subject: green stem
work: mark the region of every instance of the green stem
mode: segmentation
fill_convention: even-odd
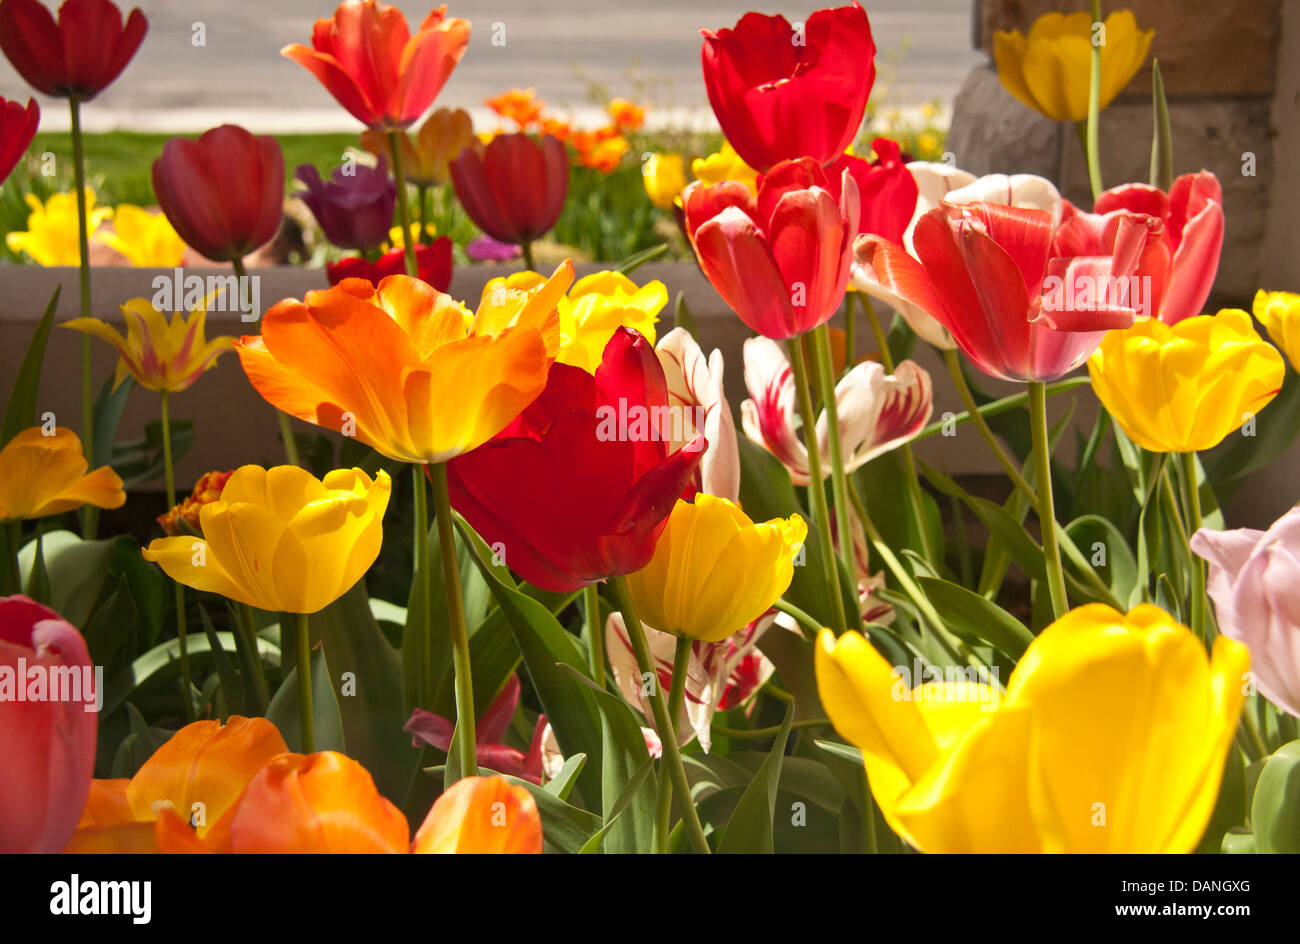
[[[752,729],[736,729],[714,724],[710,726],[713,733],[732,739],[759,739],[778,736],[782,726],[775,726]],[[794,721],[791,725],[791,729],[801,729],[823,727],[828,727],[832,724],[828,718],[816,718]]]
[[[840,548],[840,556],[851,581],[856,572],[853,543],[853,534],[838,413],[838,407],[828,327],[821,325],[812,332],[819,388],[828,422],[828,434],[835,519]],[[804,427],[809,453],[818,447],[814,427],[805,422]],[[855,606],[852,622],[853,627],[861,628],[860,611]]]
[[[1085,141],[1085,151],[1092,194],[1094,201],[1102,192],[1102,186],[1099,155],[1099,128],[1101,69],[1101,46],[1094,41],[1091,48],[1091,59],[1088,114],[1084,133]],[[1094,25],[1101,23],[1100,0],[1091,0],[1092,20]]]
[[[805,439],[810,481],[808,488],[813,506],[813,514],[824,567],[824,577],[829,595],[833,626],[837,634],[842,633],[847,626],[840,589],[838,568],[830,528],[830,516],[821,469],[820,456],[816,433],[816,413],[814,407],[801,337],[794,337],[787,342],[797,392]]]
[[[429,231],[427,198],[428,194],[428,186],[420,183],[417,188],[419,223],[419,243],[426,244],[430,239],[431,235]]]
[[[415,250],[415,242],[411,237],[411,220],[402,150],[402,136],[405,132],[394,130],[389,132],[390,151],[392,156],[393,172],[396,188],[399,225],[401,230],[406,272],[407,276],[417,276],[418,272]],[[471,767],[470,771],[476,771],[476,767]]]
[[[863,777],[864,797],[863,795],[864,838],[867,854],[878,854],[880,849],[876,833],[875,812],[876,805],[869,783],[869,779],[864,767],[862,771]]]
[[[418,640],[409,647],[403,646],[404,657],[419,659],[416,675],[414,701],[417,708],[430,705],[434,696],[433,642],[431,609],[432,605],[432,576],[430,572],[428,548],[429,520],[424,465],[412,465],[412,478],[414,513],[414,529],[412,553],[412,585],[419,588],[423,601],[421,623],[414,629]]]
[[[475,720],[475,711],[469,643],[459,570],[458,556],[454,536],[446,466],[443,462],[427,466],[428,475],[433,487],[433,506],[438,532],[450,633],[452,642],[457,714],[457,735],[460,751],[461,776],[476,776],[478,771]]]
[[[245,657],[246,668],[251,675],[250,683],[254,694],[255,708],[259,714],[264,714],[269,702],[270,696],[257,645],[258,640],[255,616],[252,606],[248,604],[241,604],[242,619],[237,622],[236,629],[242,634],[244,647],[247,653]]]
[[[1188,520],[1187,530],[1188,552],[1192,570],[1192,584],[1189,608],[1191,628],[1207,645],[1211,642],[1206,617],[1206,579],[1204,561],[1190,549],[1190,539],[1203,525],[1202,514],[1197,477],[1196,452],[1181,453],[1186,516]]]
[[[669,692],[668,715],[675,722],[680,719],[684,700],[686,678],[693,641],[685,636],[677,638]],[[660,768],[655,825],[655,847],[660,854],[668,854],[673,792],[670,774],[667,763]]]
[[[21,520],[15,520],[8,523],[5,528],[5,535],[8,545],[6,550],[8,587],[5,595],[23,593],[19,560],[19,553],[22,541],[21,537],[22,525]]]
[[[847,291],[845,298],[845,369],[851,369],[856,360],[856,319],[854,310],[855,306],[854,298],[860,293],[854,291]]]
[[[674,792],[678,795],[683,827],[696,853],[707,854],[711,852],[698,817],[680,755],[674,719],[670,716],[658,682],[658,677],[646,638],[629,588],[625,577],[617,576],[608,579],[607,583],[623,616],[626,629],[642,675],[649,673],[654,682],[650,696],[651,707],[663,749],[663,762],[668,769]]]
[[[80,314],[84,319],[92,316],[89,251],[89,238],[84,145],[80,116],[80,100],[74,96],[69,96],[74,179],[78,211]],[[82,438],[85,457],[94,465],[94,426],[91,336],[82,333],[81,348]],[[92,505],[86,505],[83,517],[86,539],[96,538],[98,510]]]
[[[1046,395],[1042,381],[1030,381],[1028,385],[1031,425],[1035,462],[1035,472],[1038,495],[1038,512],[1048,587],[1055,619],[1060,619],[1069,609],[1062,564],[1057,538],[1050,461],[1050,448],[1046,415]]]
[[[600,617],[599,594],[598,585],[593,584],[584,588],[583,592],[585,616],[589,639],[589,662],[592,678],[601,689],[605,687],[606,672],[605,667],[604,635]]]
[[[183,584],[174,581],[175,600],[177,616],[178,646],[182,681],[187,717],[193,718],[191,700],[192,686],[187,638],[187,626]],[[169,412],[169,391],[163,390],[160,394],[160,421],[162,433],[164,456],[164,470],[168,509],[174,508],[177,504],[175,486]]]
[[[301,750],[305,755],[315,752],[312,681],[310,653],[309,616],[302,612],[296,616],[297,634],[297,659],[296,663],[297,675],[298,702],[300,721]]]
[[[880,362],[887,372],[892,374],[894,370],[894,361],[888,344],[887,337],[876,313],[872,299],[864,293],[862,297],[867,319],[877,345]]]
[[[815,638],[822,628],[821,622],[800,608],[782,598],[773,603],[776,609],[794,618],[799,625],[804,628],[806,637]]]
[[[1269,752],[1259,730],[1258,726],[1248,704],[1242,712],[1241,720],[1248,736],[1248,741],[1254,751],[1254,756],[1250,757],[1251,763],[1268,756]]]
[[[532,250],[532,245],[530,241],[526,241],[520,244],[525,264],[525,268],[529,271],[536,271]]]
[[[1005,451],[988,424],[975,402],[972,391],[966,381],[957,352],[950,349],[943,352],[944,358],[957,389],[958,395],[980,434],[1012,483],[1033,505],[1037,506],[1038,500],[1034,490],[1024,478],[1018,466]],[[1032,403],[1032,393],[1028,396]]]

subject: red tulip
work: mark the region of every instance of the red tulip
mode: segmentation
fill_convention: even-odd
[[[1128,213],[1148,214],[1164,221],[1164,239],[1150,242],[1143,253],[1136,275],[1150,278],[1151,294],[1138,309],[1142,316],[1156,317],[1170,325],[1201,314],[1216,277],[1224,235],[1224,218],[1221,189],[1215,174],[1205,171],[1179,176],[1168,193],[1144,184],[1128,184],[1106,191],[1097,198],[1093,213],[1085,213],[1066,203],[1060,238],[1079,253],[1092,252],[1097,244],[1112,240],[1119,219]]]
[[[480,229],[496,240],[520,245],[529,243],[546,233],[556,222],[564,205],[569,181],[569,159],[563,144],[552,135],[543,135],[537,141],[523,133],[497,135],[485,148],[473,145],[464,149],[449,167],[457,196],[469,216]]]
[[[116,79],[139,48],[147,29],[147,19],[138,9],[132,10],[124,25],[119,8],[109,0],[65,0],[58,10],[58,21],[38,0],[0,0],[0,47],[16,69],[29,84],[42,93],[85,101],[93,98]]]
[[[848,167],[834,184],[811,158],[779,164],[759,179],[756,198],[743,183],[728,180],[715,185],[691,184],[683,198],[687,229],[703,271],[723,298],[750,328],[770,338],[783,339],[799,335],[828,321],[842,302],[849,274],[853,241],[859,230],[860,201],[857,185]]]
[[[1151,216],[1127,213],[1117,218],[1111,240],[1091,255],[1075,254],[1059,238],[1060,197],[1048,182],[1029,177],[987,178],[975,185],[1014,201],[1013,188],[1036,183],[1047,207],[1006,205],[992,202],[944,202],[921,217],[913,234],[916,259],[898,244],[869,235],[858,238],[855,257],[873,279],[904,302],[917,306],[945,327],[966,356],[982,371],[997,378],[1016,381],[1049,381],[1081,365],[1099,345],[1107,330],[1130,327],[1135,317],[1134,302],[1140,291],[1131,280],[1148,240],[1159,237],[1162,224]]]
[[[332,17],[316,20],[311,47],[299,44],[284,47],[280,53],[308,69],[349,113],[370,128],[385,131],[407,128],[428,111],[466,49],[470,33],[470,21],[446,17],[446,5],[431,11],[412,38],[404,13],[395,7],[375,0],[343,0]]]
[[[488,443],[447,463],[452,504],[517,574],[541,589],[564,592],[641,569],[648,563],[671,508],[691,480],[707,443],[700,434],[672,455],[670,434],[662,425],[669,417],[667,383],[652,347],[639,332],[621,326],[614,334],[594,375],[562,363],[551,366],[545,390],[514,422]]]
[[[175,137],[167,142],[152,168],[153,191],[165,215],[182,239],[205,257],[219,262],[241,258],[274,238],[281,220],[284,188],[284,166],[280,147],[272,136],[255,136],[236,125],[223,125],[205,132],[196,140]]]
[[[331,287],[348,278],[361,278],[368,281],[377,288],[381,280],[391,275],[401,275],[406,273],[403,250],[399,247],[384,254],[377,261],[371,262],[360,256],[346,258],[326,264],[326,271]],[[432,243],[416,245],[417,276],[440,292],[446,292],[450,285],[453,268],[452,243],[449,237],[439,236]]]
[[[30,99],[25,108],[16,101],[10,101],[0,98],[0,183],[4,182],[17,164],[33,139],[39,123],[40,109],[34,99]]]
[[[857,156],[842,155],[825,170],[832,192],[838,197],[838,186],[843,170],[847,169],[857,185],[860,202],[858,234],[869,233],[879,235],[894,242],[901,242],[916,208],[919,192],[917,182],[902,159],[899,143],[887,138],[875,138],[871,144],[877,160],[869,162]]]
[[[83,636],[54,611],[25,596],[0,597],[0,758],[0,852],[58,853],[74,833],[90,791],[97,742],[96,696],[101,696]]]
[[[874,59],[876,50],[866,12],[857,4],[817,11],[809,17],[802,31],[796,31],[784,17],[747,13],[732,30],[704,31],[702,58],[704,79],[711,105],[727,140],[746,163],[762,172],[783,160],[808,156],[824,166],[836,160],[852,142],[860,127],[875,76]]]

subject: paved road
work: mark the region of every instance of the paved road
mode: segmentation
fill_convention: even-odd
[[[722,0],[449,0],[449,13],[470,18],[474,25],[470,48],[439,101],[469,108],[510,86],[534,86],[551,105],[572,107],[581,121],[590,81],[660,106],[660,114],[697,112],[707,105],[699,72],[699,28],[729,26],[753,3]],[[235,119],[259,130],[353,130],[356,126],[304,69],[277,55],[283,44],[308,41],[313,19],[333,11],[333,0],[135,0],[150,18],[150,31],[141,50],[122,77],[85,112],[90,128],[128,127],[175,131],[196,130]],[[892,78],[891,105],[951,98],[967,69],[980,58],[971,49],[970,0],[866,0],[880,55],[882,79]],[[0,96],[25,98],[30,92],[6,61],[0,58]],[[399,0],[410,21],[426,15],[432,1]],[[792,19],[804,17],[817,0],[776,5]],[[53,104],[44,127],[66,126],[65,111]],[[192,45],[192,23],[205,25],[206,47]],[[493,46],[493,24],[504,24],[505,46]]]

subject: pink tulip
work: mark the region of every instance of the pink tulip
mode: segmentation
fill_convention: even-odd
[[[74,833],[91,788],[97,743],[96,697],[101,695],[83,636],[56,612],[22,595],[0,597],[0,853],[59,853]]]
[[[1300,609],[1296,602],[1296,588],[1300,581],[1300,508],[1291,508],[1266,531],[1247,529],[1216,531],[1202,528],[1192,536],[1191,549],[1209,563],[1207,587],[1223,635],[1247,645],[1251,659],[1251,670],[1261,694],[1293,715],[1300,717]]]

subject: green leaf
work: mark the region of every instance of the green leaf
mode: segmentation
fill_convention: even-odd
[[[243,681],[223,647],[205,607],[200,604],[198,608],[203,629],[209,643],[214,665],[219,677],[226,701],[233,713],[246,715],[251,713],[247,706]]]
[[[1300,739],[1284,745],[1270,757],[1259,776],[1254,793],[1251,818],[1257,851],[1263,854],[1279,853],[1290,854],[1300,853]]]
[[[599,851],[603,840],[614,826],[618,823],[624,812],[633,807],[633,800],[642,795],[640,788],[653,768],[653,760],[647,753],[646,758],[627,780],[613,803],[606,811],[604,825],[581,847],[580,854],[590,854]],[[630,847],[623,851],[629,852],[644,851],[650,848],[650,842],[638,847]],[[650,809],[651,817],[650,826],[653,831],[653,802]],[[611,847],[610,852],[618,851]]]
[[[571,805],[541,787],[526,780],[506,775],[505,780],[529,791],[537,803],[545,841],[558,851],[573,854],[579,853],[589,838],[603,826],[601,818],[587,811]]]
[[[917,581],[943,618],[950,629],[968,639],[993,645],[1014,659],[1018,659],[1035,638],[1020,621],[988,599],[954,583],[938,578],[919,576]]]
[[[91,541],[86,541],[70,531],[56,530],[44,535],[41,547],[50,587],[50,605],[75,627],[84,629],[94,609],[109,571],[115,548],[121,542],[139,552],[138,546],[127,536]],[[28,584],[35,569],[36,542],[28,542],[19,555],[19,563],[24,585]]]
[[[314,751],[330,750],[346,753],[344,730],[338,701],[335,694],[323,645],[311,651],[310,662]],[[265,716],[278,727],[290,751],[303,752],[298,701],[298,675],[296,666],[289,671],[273,698]]]
[[[1064,527],[1077,547],[1081,545],[1090,549],[1097,543],[1102,544],[1105,552],[1105,564],[1095,565],[1092,569],[1102,575],[1114,596],[1122,601],[1130,599],[1134,591],[1141,583],[1137,562],[1125,539],[1113,523],[1101,516],[1089,514],[1079,517]]]
[[[133,661],[129,669],[106,681],[104,702],[100,716],[106,718],[123,705],[130,696],[148,683],[161,681],[179,673],[179,641],[175,638],[171,638],[151,649]],[[192,670],[196,672],[211,661],[210,643],[203,634],[193,633],[185,637]],[[259,640],[259,650],[264,658],[278,665],[280,654],[279,649],[266,640]],[[233,648],[234,640],[230,633],[217,633],[223,648]]]
[[[641,266],[662,256],[668,249],[668,243],[661,243],[630,255],[619,264],[616,270],[619,274],[628,275]]]
[[[679,291],[676,297],[674,307],[674,317],[673,321],[674,327],[682,327],[694,338],[698,339],[698,329],[694,318],[685,299],[685,292]]]
[[[43,531],[39,522],[38,529],[34,540],[33,564],[26,586],[26,595],[41,603],[49,605],[52,598],[50,579],[43,551]]]
[[[545,783],[543,787],[547,792],[561,800],[566,800],[576,784],[576,779],[586,763],[587,755],[580,753],[565,758],[563,765],[555,777]]]
[[[57,286],[38,325],[17,372],[0,426],[0,447],[4,446],[19,432],[36,424],[36,412],[44,354],[62,286]]]
[[[1300,375],[1288,364],[1280,392],[1256,414],[1254,421],[1254,435],[1230,434],[1217,446],[1200,454],[1207,478],[1226,503],[1250,474],[1272,463],[1294,442],[1300,430]]]
[[[1167,193],[1171,188],[1173,181],[1173,157],[1171,128],[1163,80],[1158,59],[1153,62],[1152,78],[1153,84],[1153,136],[1151,150],[1149,182],[1151,186],[1159,188]]]
[[[96,467],[111,464],[114,447],[121,418],[132,390],[135,386],[135,379],[129,375],[114,389],[112,374],[105,381],[93,404],[95,439],[92,466]]]
[[[773,853],[773,820],[785,749],[794,717],[794,703],[788,707],[783,721],[770,753],[745,791],[730,818],[718,848],[718,853]]]
[[[591,840],[597,848],[604,839],[606,851],[612,853],[632,853],[648,851],[653,847],[657,789],[640,789],[650,760],[640,722],[628,704],[619,697],[602,690],[593,690],[595,701],[602,714],[602,807],[605,823],[599,835]]]

